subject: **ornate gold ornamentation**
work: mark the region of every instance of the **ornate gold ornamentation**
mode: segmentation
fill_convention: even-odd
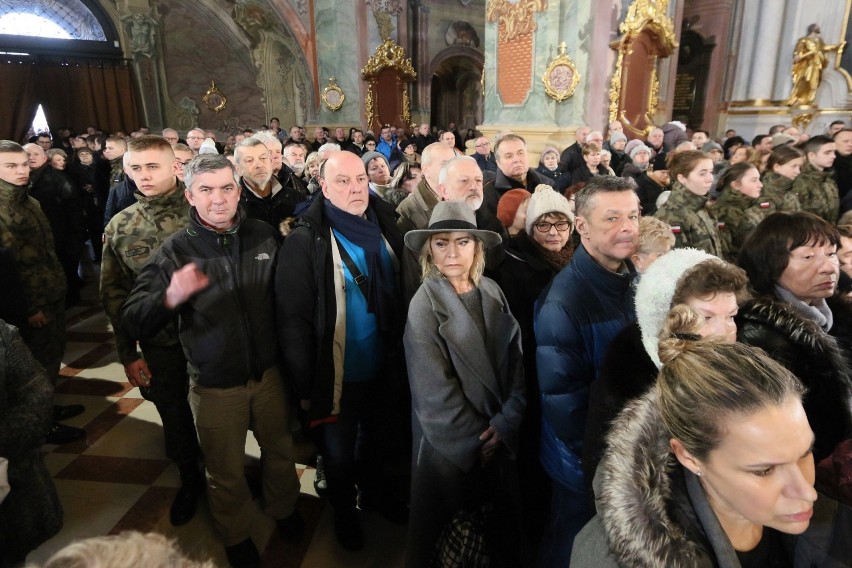
[[[644,29],[649,28],[657,33],[664,39],[664,43],[670,48],[669,55],[678,45],[676,39],[673,21],[667,16],[669,0],[635,0],[628,10],[627,16],[618,29],[623,36],[631,36],[639,33]]]
[[[802,106],[806,107],[814,104],[818,88],[821,83],[823,70],[828,64],[826,53],[834,51],[840,59],[846,43],[844,39],[835,45],[827,44],[822,40],[820,27],[816,24],[812,24],[808,29],[808,35],[798,39],[794,50],[793,61],[791,72],[792,84],[791,94],[785,103],[788,106]]]
[[[211,87],[206,92],[202,100],[209,109],[215,113],[218,113],[225,108],[227,101],[226,96],[215,86],[215,82],[211,80]]]
[[[410,122],[410,102],[407,85],[402,85],[403,89],[402,114],[402,119],[404,123]]]
[[[486,19],[489,23],[497,21],[500,41],[507,42],[522,34],[530,34],[537,29],[535,14],[544,11],[547,7],[547,0],[489,0],[486,9]]]
[[[580,75],[576,67],[571,59],[566,53],[566,45],[564,41],[559,44],[559,53],[548,65],[542,77],[544,84],[546,94],[558,102],[562,102],[573,95],[580,79]]]
[[[365,100],[365,112],[366,122],[368,129],[372,126],[375,117],[374,110],[373,94],[372,93],[374,85],[372,81],[368,84],[367,94]]]
[[[657,110],[660,87],[656,64],[656,59],[655,57],[652,71],[651,86],[650,94],[649,95],[648,110],[651,115],[655,114]]]
[[[802,113],[794,114],[792,118],[792,122],[795,127],[801,130],[805,130],[814,117],[814,112],[804,112]]]
[[[620,120],[630,125],[623,113],[619,113],[620,98],[623,87],[622,83],[624,58],[631,53],[631,44],[637,35],[646,31],[660,38],[656,57],[669,57],[679,45],[676,39],[673,21],[667,16],[669,0],[635,0],[629,7],[627,15],[619,27],[621,37],[610,45],[618,53],[609,91],[609,122]],[[656,69],[657,58],[655,58],[653,64],[653,73],[645,117],[651,123],[641,130],[647,134],[654,127],[652,119],[657,110],[660,87]]]
[[[609,121],[610,123],[618,120],[618,114],[619,98],[621,86],[624,51],[619,50],[613,74],[611,80],[609,95],[610,102],[609,111]]]
[[[344,93],[340,87],[336,83],[336,78],[333,76],[329,78],[329,83],[323,90],[321,98],[326,107],[333,112],[339,110],[342,106],[346,98]]]
[[[369,58],[367,63],[361,71],[363,80],[370,79],[376,77],[383,69],[390,68],[397,70],[399,78],[409,81],[414,81],[417,75],[412,65],[411,59],[406,57],[404,49],[392,40],[387,39],[375,49],[374,55]]]

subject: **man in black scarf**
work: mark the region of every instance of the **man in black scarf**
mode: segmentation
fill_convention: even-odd
[[[399,360],[399,340],[402,334],[397,276],[402,244],[392,207],[369,192],[368,179],[363,162],[349,151],[333,152],[320,169],[321,196],[312,202],[280,250],[275,284],[279,333],[285,368],[298,395],[325,464],[329,499],[335,511],[335,532],[340,545],[352,551],[363,547],[364,539],[355,507],[376,509],[392,522],[406,522],[408,510],[390,497],[381,471],[387,432],[403,430],[392,417],[406,409],[400,386],[405,376],[390,362]]]

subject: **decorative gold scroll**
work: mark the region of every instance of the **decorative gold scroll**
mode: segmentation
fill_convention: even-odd
[[[489,0],[486,9],[486,18],[487,22],[497,21],[500,41],[510,41],[519,35],[533,33],[537,28],[534,14],[544,11],[547,7],[547,0]]]
[[[623,122],[627,120],[623,112],[619,114],[620,98],[624,86],[622,85],[624,58],[631,53],[631,44],[639,33],[647,32],[660,39],[657,45],[657,57],[654,58],[649,91],[647,95],[648,104],[644,115],[650,124],[644,130],[647,134],[653,127],[653,118],[657,110],[660,86],[656,66],[659,57],[669,57],[678,46],[672,21],[668,16],[668,0],[635,0],[630,6],[626,17],[619,27],[621,37],[610,45],[618,53],[609,91],[609,122],[619,120]]]
[[[375,49],[374,55],[369,58],[367,64],[362,68],[361,72],[362,78],[366,80],[376,77],[383,70],[389,68],[396,70],[400,78],[409,81],[414,81],[417,76],[412,64],[411,59],[406,57],[404,49],[392,40],[387,39]]]

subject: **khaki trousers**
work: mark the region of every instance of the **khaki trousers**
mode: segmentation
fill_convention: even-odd
[[[294,512],[300,488],[293,455],[293,444],[289,426],[288,397],[278,367],[272,367],[265,372],[261,381],[249,380],[246,385],[228,388],[207,388],[192,381],[189,397],[200,444],[204,457],[208,487],[207,498],[214,522],[225,546],[233,546],[250,537],[254,506],[244,472],[245,443],[250,426],[261,448],[263,511],[275,519],[284,519]]]

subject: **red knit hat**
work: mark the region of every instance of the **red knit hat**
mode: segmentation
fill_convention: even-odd
[[[507,229],[513,225],[516,214],[521,204],[526,200],[531,198],[531,194],[525,189],[512,189],[503,194],[498,203],[497,212],[497,217]]]

